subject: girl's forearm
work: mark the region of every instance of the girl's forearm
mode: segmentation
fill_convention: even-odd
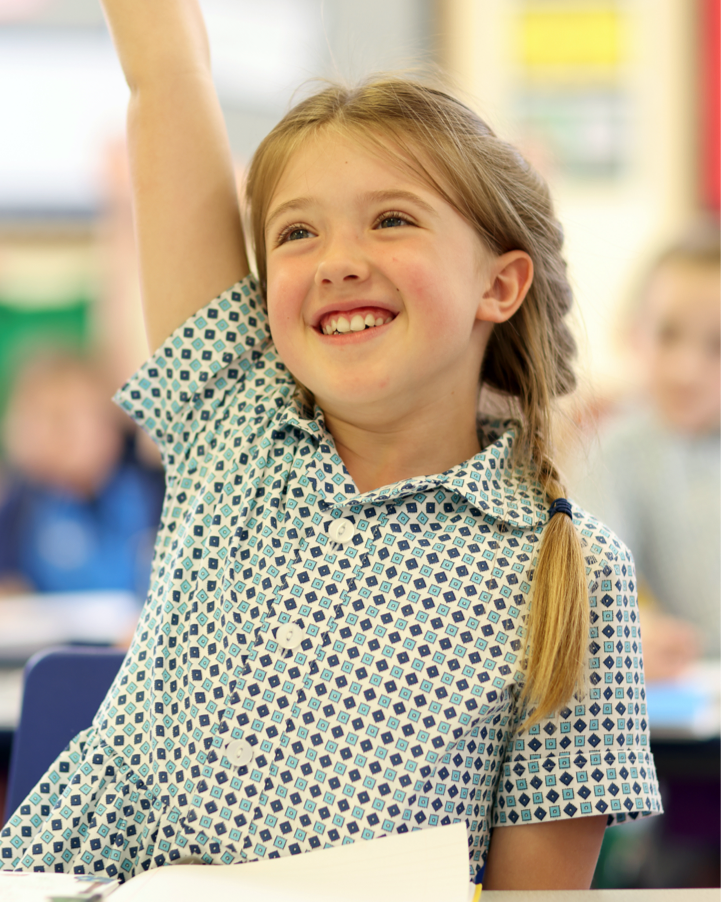
[[[607,815],[594,815],[552,822],[495,827],[492,832],[483,885],[486,890],[519,890],[588,889],[591,884],[607,822]]]
[[[149,343],[153,350],[192,313],[248,272],[231,154],[223,116],[213,83],[205,27],[196,0],[102,0],[131,95],[128,117],[128,143],[141,291]]]
[[[127,82],[132,91],[147,87],[153,88],[187,74],[210,72],[210,58],[206,30],[197,0],[101,0],[102,5]]]

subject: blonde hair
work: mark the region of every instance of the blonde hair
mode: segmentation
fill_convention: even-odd
[[[709,217],[702,217],[690,225],[685,231],[678,235],[677,240],[663,249],[653,261],[649,269],[649,274],[653,274],[664,265],[682,263],[702,267],[719,267],[721,248],[719,220]]]
[[[481,383],[515,400],[522,423],[515,445],[515,463],[530,466],[551,502],[565,493],[551,459],[550,419],[552,398],[573,391],[576,383],[571,363],[577,348],[564,319],[573,302],[562,253],[563,233],[555,216],[547,185],[513,146],[499,139],[475,113],[442,90],[405,78],[381,77],[351,89],[334,84],[295,106],[261,143],[250,165],[247,186],[251,231],[261,289],[266,289],[265,224],[271,199],[288,159],[306,140],[322,131],[350,135],[410,168],[460,213],[494,254],[520,249],[531,255],[535,276],[525,301],[509,321],[495,326],[482,363]],[[528,639],[524,701],[534,712],[529,720],[537,720],[569,702],[581,678],[588,638],[588,601],[581,543],[570,518],[563,514],[554,516],[545,530],[534,572],[533,595],[527,623]]]

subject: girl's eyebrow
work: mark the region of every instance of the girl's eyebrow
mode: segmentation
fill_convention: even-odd
[[[301,208],[313,202],[310,197],[299,197],[283,203],[272,211],[267,218],[265,227],[268,228],[273,221],[283,214],[291,210]]]
[[[368,192],[362,196],[362,200],[366,201],[392,203],[396,201],[411,202],[431,216],[438,217],[438,212],[418,195],[410,191],[398,189],[380,190]],[[300,209],[313,203],[313,197],[298,197],[285,202],[280,205],[271,212],[266,221],[267,229],[276,218],[292,210]]]
[[[433,206],[428,203],[416,194],[410,191],[399,189],[393,189],[391,190],[382,190],[369,192],[363,197],[367,200],[391,203],[398,200],[412,203],[424,210],[428,214],[438,218],[438,213]]]

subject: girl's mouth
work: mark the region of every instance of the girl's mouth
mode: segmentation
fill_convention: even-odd
[[[353,332],[361,332],[368,329],[372,329],[389,323],[396,317],[388,309],[369,307],[362,307],[341,313],[333,312],[324,315],[318,323],[318,328],[321,333],[327,335],[341,335]]]

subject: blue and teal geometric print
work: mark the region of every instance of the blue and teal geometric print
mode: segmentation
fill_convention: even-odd
[[[167,490],[148,597],[129,654],[93,724],[70,744],[7,824],[0,837],[2,867],[129,877],[145,869],[186,860],[221,864],[296,854],[342,843],[463,820],[467,823],[472,876],[483,864],[492,827],[607,814],[610,823],[661,811],[649,739],[633,561],[625,546],[593,517],[574,507],[574,522],[584,546],[591,619],[586,683],[569,705],[530,729],[521,729],[525,621],[548,503],[529,475],[510,466],[515,424],[481,423],[482,452],[449,471],[360,494],[337,454],[320,410],[308,419],[293,398],[294,384],[272,344],[262,301],[250,276],[180,326],[118,395],[119,404],[159,443],[166,467]]]

